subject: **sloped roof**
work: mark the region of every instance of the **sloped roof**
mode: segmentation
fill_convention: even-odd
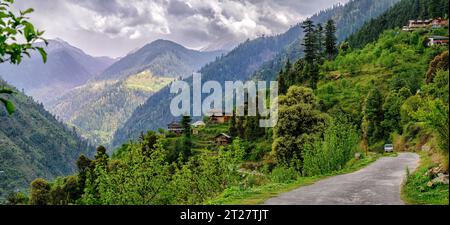
[[[216,138],[222,136],[227,137],[225,138],[231,139],[231,136],[227,134],[223,133],[222,133],[218,135],[217,134]]]
[[[190,124],[193,126],[205,126],[206,125],[203,121],[199,120],[201,121],[195,121],[197,122]]]

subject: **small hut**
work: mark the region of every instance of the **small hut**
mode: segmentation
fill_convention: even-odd
[[[222,133],[218,135],[215,138],[215,143],[220,146],[228,145],[229,144],[232,142],[232,137],[224,133]]]
[[[183,129],[181,125],[177,122],[174,121],[167,125],[168,127],[168,131],[177,135],[181,135],[183,131]]]

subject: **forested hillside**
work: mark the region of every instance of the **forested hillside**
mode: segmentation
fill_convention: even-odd
[[[329,9],[320,12],[311,17],[311,20],[317,24],[321,24],[323,29],[327,20],[331,19],[335,22],[337,30],[336,31],[336,37],[339,42],[345,39],[350,35],[359,30],[360,27],[364,25],[367,21],[377,17],[396,4],[399,0],[381,0],[376,1],[368,0],[353,0],[344,5],[339,5]],[[252,77],[256,79],[267,80],[272,80],[276,79],[276,75],[284,65],[288,59],[292,62],[297,60],[304,55],[303,54],[302,38],[300,37],[299,39],[285,48],[272,60],[264,64]]]
[[[28,190],[30,182],[34,179],[41,177],[49,179],[53,179],[58,176],[68,175],[76,171],[75,160],[82,154],[91,155],[93,150],[79,135],[62,123],[58,121],[49,113],[45,110],[42,104],[36,103],[33,99],[14,89],[16,93],[5,97],[15,104],[16,110],[12,115],[8,115],[4,108],[0,108],[0,198],[4,198],[8,193],[18,190],[24,191]],[[11,88],[11,87],[0,79],[0,87],[4,87]]]
[[[89,140],[92,144],[109,146],[115,131],[129,118],[136,107],[144,103],[147,98],[157,91],[171,82],[173,78],[156,77],[146,71],[145,72],[132,76],[123,81],[96,81],[76,88],[72,90],[67,94],[60,97],[54,101],[47,104],[47,106],[51,112],[58,116],[60,120],[64,121],[70,125],[75,127],[80,134]]]
[[[249,79],[253,76],[260,78],[274,78],[281,67],[286,55],[294,59],[298,59],[302,52],[300,43],[303,37],[303,32],[300,23],[283,34],[271,37],[263,37],[242,43],[227,55],[204,67],[200,71],[204,80],[213,80],[221,82],[228,80],[245,80]],[[153,130],[163,127],[173,119],[169,111],[169,106],[171,97],[168,86],[149,98],[143,106],[137,108],[129,120],[125,123],[123,127],[117,131],[114,138],[113,145],[117,146],[123,143],[129,139],[136,138],[142,131]],[[320,22],[326,22],[327,19],[336,19],[338,26],[339,37],[344,38],[359,27],[366,21],[382,13],[396,2],[395,0],[371,1],[367,0],[355,0],[343,6],[337,6],[311,17]],[[257,71],[257,75],[253,74]]]
[[[401,27],[407,25],[409,20],[414,19],[423,19],[421,20],[448,16],[449,2],[440,0],[403,0],[379,17],[373,19],[368,22],[357,32],[348,37],[347,41],[352,48],[359,48],[363,47],[368,43],[375,41],[384,30]],[[428,10],[428,5],[434,5],[434,10]]]

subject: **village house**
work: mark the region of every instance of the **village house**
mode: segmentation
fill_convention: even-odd
[[[203,127],[207,125],[202,121],[198,121],[191,124],[191,125],[196,128],[201,127]]]
[[[220,146],[224,146],[230,144],[232,141],[232,137],[224,133],[222,133],[220,134],[215,137],[215,141],[216,145]]]
[[[209,111],[210,116],[211,115],[209,120],[210,120],[211,123],[216,124],[223,124],[229,121],[231,117],[232,116],[228,116],[223,113],[222,110],[218,109],[214,109],[214,110]]]
[[[181,125],[177,122],[174,121],[167,125],[168,127],[168,131],[177,135],[181,135],[183,131],[183,129]]]
[[[427,45],[429,46],[440,45],[448,45],[449,39],[448,37],[442,36],[430,36],[429,38],[428,36],[428,41]]]
[[[198,121],[196,122],[191,124],[192,128],[192,134],[194,135],[198,135],[199,133],[199,129],[206,126],[206,124],[202,121]]]
[[[408,26],[405,26],[401,29],[404,31],[411,31],[422,28],[432,28],[436,29],[437,28],[448,27],[449,21],[441,18],[436,18],[438,19],[419,20],[409,20],[409,22]]]
[[[432,28],[436,28],[435,29],[437,28],[448,27],[449,23],[449,21],[444,19],[438,18],[439,19],[434,19],[432,22]]]

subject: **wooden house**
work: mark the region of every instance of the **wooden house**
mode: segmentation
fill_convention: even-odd
[[[182,134],[183,130],[182,125],[177,122],[174,121],[167,125],[168,127],[168,131],[175,134],[180,135]]]
[[[215,141],[216,145],[220,146],[224,146],[230,144],[232,141],[232,137],[224,133],[222,133],[220,134],[215,137]]]
[[[196,122],[195,122],[190,125],[194,127],[196,128],[203,127],[207,125],[202,121],[201,120]]]
[[[210,122],[214,124],[223,124],[227,122],[231,119],[231,116],[225,115],[223,111],[219,109],[215,109],[208,112],[208,113],[210,116]]]
[[[191,124],[192,129],[192,133],[193,135],[197,135],[199,134],[199,130],[203,127],[207,126],[206,125],[203,121],[200,120],[200,121],[195,122]]]
[[[422,28],[431,28],[435,29],[437,28],[448,27],[449,21],[441,18],[436,18],[438,19],[419,20],[409,20],[409,22],[408,26],[404,26],[402,30],[405,31],[411,31]]]
[[[432,28],[437,28],[448,27],[449,25],[449,21],[441,18],[436,18],[438,19],[433,19],[432,22]]]
[[[427,20],[409,20],[409,28],[413,29],[424,28],[425,28],[431,25],[432,21],[433,20],[429,19]]]

